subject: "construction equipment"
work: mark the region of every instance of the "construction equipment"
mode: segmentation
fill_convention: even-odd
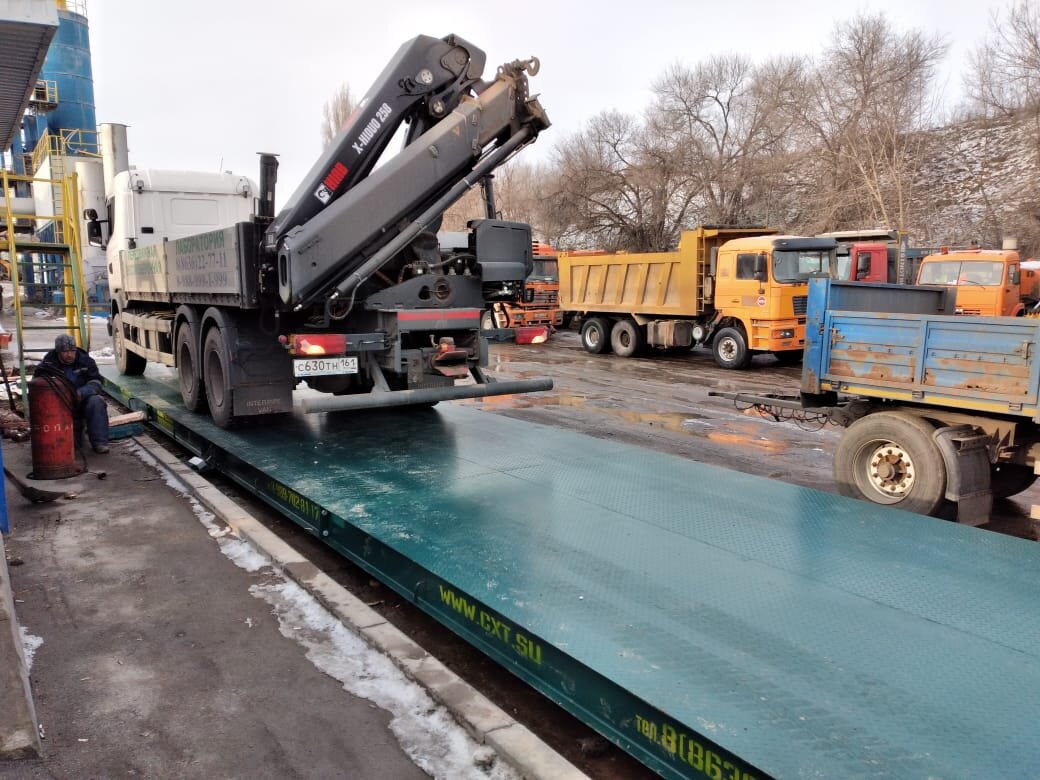
[[[717,365],[730,369],[747,368],[755,352],[771,352],[782,363],[801,359],[805,326],[806,282],[811,275],[830,272],[836,243],[833,239],[778,235],[772,228],[702,226],[682,233],[677,251],[645,254],[614,254],[560,253],[560,307],[582,321],[582,345],[593,355],[608,351],[628,358],[648,347],[686,350],[699,343],[711,344]]]
[[[115,198],[109,233],[120,240],[109,244],[112,334],[118,367],[124,374],[141,374],[149,360],[177,367],[184,403],[191,410],[207,409],[219,426],[230,426],[236,418],[289,411],[297,383],[338,397],[319,406],[341,409],[436,403],[442,400],[548,389],[550,380],[491,382],[481,369],[488,357],[479,326],[486,299],[520,289],[531,270],[529,226],[492,219],[472,221],[465,250],[444,253],[435,236],[442,212],[550,125],[537,99],[529,96],[527,76],[538,73],[538,59],[518,60],[500,66],[492,81],[482,81],[485,52],[454,35],[439,39],[421,35],[403,45],[362,100],[357,110],[278,215],[274,216],[275,156],[263,154],[256,216],[230,227],[144,246],[146,224],[120,212],[119,204],[133,198]],[[395,156],[383,154],[397,130],[405,126],[403,147]],[[102,222],[95,213],[90,234],[103,241]],[[251,192],[245,183],[237,196],[248,202]]]

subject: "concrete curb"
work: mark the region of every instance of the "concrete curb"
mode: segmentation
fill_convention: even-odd
[[[310,593],[341,621],[390,658],[408,677],[424,687],[433,699],[443,705],[475,740],[494,749],[505,761],[532,780],[588,780],[585,774],[476,690],[360,600],[321,571],[213,485],[167,450],[144,438],[135,438],[141,447],[186,485],[194,496],[238,537],[246,541],[290,578]]]
[[[22,646],[20,631],[14,607],[13,588],[7,565],[3,538],[0,534],[0,690],[14,693],[13,701],[4,700],[0,707],[0,760],[34,758],[41,754],[39,731],[31,692],[27,665]]]

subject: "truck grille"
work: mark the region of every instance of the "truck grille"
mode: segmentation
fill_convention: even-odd
[[[803,315],[807,313],[807,304],[808,296],[795,296],[793,299],[793,307],[795,315]]]
[[[556,306],[558,301],[558,291],[536,291],[533,297],[532,303],[535,305],[548,306]]]

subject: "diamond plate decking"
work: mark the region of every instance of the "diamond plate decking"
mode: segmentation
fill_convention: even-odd
[[[1040,545],[1025,541],[454,405],[416,411],[293,415],[227,432],[184,410],[173,383],[108,375],[111,392],[135,408],[147,407],[156,424],[272,503],[661,774],[671,777],[1029,777],[1040,775],[1040,745],[1033,728],[1040,720]]]

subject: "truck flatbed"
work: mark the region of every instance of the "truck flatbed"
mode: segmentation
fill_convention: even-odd
[[[1029,726],[1040,718],[1040,545],[1004,536],[451,404],[428,410],[366,412],[361,426],[355,413],[289,414],[230,431],[183,409],[174,378],[125,377],[107,369],[107,389],[133,409],[146,409],[152,423],[318,536],[553,700],[665,777],[908,777],[1027,776],[1040,767],[1040,747]]]

